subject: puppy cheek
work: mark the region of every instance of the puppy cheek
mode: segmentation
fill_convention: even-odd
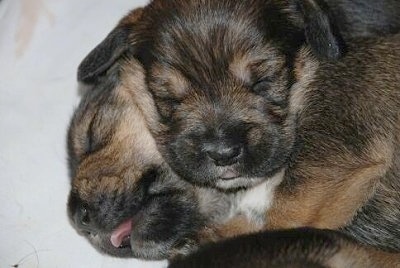
[[[265,158],[269,155],[271,148],[275,142],[276,136],[273,131],[262,126],[254,128],[253,128],[248,132],[247,137],[248,146],[247,150],[249,154],[253,156],[257,155],[257,158]]]
[[[263,138],[264,134],[262,130],[262,129],[254,127],[255,128],[250,129],[247,135],[248,144],[251,146],[254,146],[258,144]]]
[[[177,138],[179,142],[179,146],[181,150],[185,150],[191,153],[195,153],[198,149],[199,151],[199,140],[198,138],[194,138],[190,135],[186,135],[186,136],[179,137]]]
[[[177,162],[175,163],[179,165],[186,164],[190,163],[190,166],[197,164],[203,160],[201,152],[201,147],[198,139],[194,138],[189,135],[182,135],[177,137],[174,141],[169,144],[170,148],[175,156],[171,160]]]

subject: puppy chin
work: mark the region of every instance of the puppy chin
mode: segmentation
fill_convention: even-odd
[[[89,235],[85,237],[89,240],[89,241],[100,253],[120,258],[134,258],[135,256],[132,251],[131,247],[123,247],[117,248],[112,245],[110,241],[110,234],[97,234],[93,235]]]
[[[216,180],[215,185],[216,188],[225,191],[232,191],[244,189],[251,188],[259,184],[264,181],[267,177],[236,177],[238,178],[226,179],[222,179],[220,178]]]
[[[278,184],[282,181],[285,173],[285,168],[281,169],[270,176],[260,177],[239,177],[230,179],[226,179],[218,178],[215,182],[215,188],[216,188],[223,191],[227,191],[234,192],[240,190],[246,190],[254,187],[266,181],[276,182]]]
[[[131,241],[132,247],[132,255],[136,258],[147,260],[170,260],[179,257],[185,256],[190,254],[198,249],[198,242],[189,239],[181,241],[175,240],[167,241],[164,243],[149,241],[137,240],[132,237]]]

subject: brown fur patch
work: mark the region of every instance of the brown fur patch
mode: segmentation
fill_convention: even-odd
[[[294,64],[294,71],[296,79],[296,83],[293,85],[290,96],[289,101],[290,112],[294,114],[300,113],[303,108],[306,98],[307,91],[310,89],[310,85],[312,82],[318,67],[318,62],[312,54],[308,48],[302,48],[298,54]]]
[[[141,18],[143,14],[144,8],[137,8],[129,12],[129,14],[125,16],[120,20],[119,25],[120,26],[128,26],[137,23]]]
[[[165,98],[169,97],[170,98],[180,99],[187,91],[189,87],[189,83],[185,77],[177,70],[169,68],[162,67],[161,65],[157,65],[152,67],[152,75],[156,76],[158,77],[157,84],[153,85],[155,87],[159,89],[155,93],[158,97]],[[170,88],[170,91],[166,90]]]
[[[253,84],[255,79],[261,79],[265,77],[273,77],[278,73],[280,69],[284,67],[285,62],[283,57],[278,52],[274,46],[267,44],[262,47],[249,51],[241,51],[235,54],[234,54],[233,58],[230,63],[229,68],[233,75],[243,82],[245,84]]]
[[[98,123],[100,127],[97,131],[112,133],[102,143],[107,144],[97,151],[85,157],[79,166],[76,176],[73,180],[73,188],[78,190],[82,198],[88,200],[99,194],[114,193],[120,194],[134,188],[142,174],[149,165],[161,163],[162,159],[156,147],[155,141],[149,131],[149,124],[158,119],[151,96],[144,86],[144,79],[143,70],[136,61],[126,61],[123,65],[122,82],[111,93],[107,92],[103,94],[110,94],[108,104],[99,107],[90,105],[82,121],[73,123],[72,136],[80,139],[88,134],[82,135],[83,132],[87,131],[91,121],[97,113]],[[79,155],[83,154],[82,142],[74,142],[74,148]]]
[[[222,226],[217,227],[216,232],[217,233],[219,237],[226,239],[227,238],[233,237],[244,234],[260,231],[262,230],[259,225],[249,220],[247,217],[243,216],[237,216],[232,219],[231,219]]]
[[[378,141],[374,144],[372,144],[369,150],[370,154],[367,160],[360,162],[355,161],[356,157],[353,155],[346,155],[330,157],[326,161],[331,163],[330,166],[315,167],[313,163],[304,163],[299,167],[299,171],[302,177],[313,178],[305,182],[295,191],[289,193],[283,194],[278,191],[276,194],[275,206],[266,214],[268,228],[294,228],[304,226],[326,229],[336,229],[344,226],[349,223],[354,216],[356,212],[374,192],[375,186],[379,178],[387,171],[391,164],[392,149],[389,145]]]
[[[330,267],[335,267],[339,268],[344,267],[353,267],[357,268],[372,267],[383,267],[385,268],[400,267],[400,253],[391,253],[378,250],[370,247],[366,247],[359,245],[358,246],[353,243],[348,243],[348,241],[342,241],[341,245],[340,250],[325,262],[324,264]]]

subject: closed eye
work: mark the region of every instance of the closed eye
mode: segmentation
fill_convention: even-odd
[[[267,79],[260,80],[253,84],[252,89],[256,94],[261,94],[261,95],[267,91],[271,88],[272,81],[271,80],[267,78]]]
[[[279,94],[278,94],[272,90],[273,84],[273,80],[270,78],[266,78],[259,80],[253,84],[252,88],[253,92],[264,98],[266,100],[271,104],[278,107],[283,108],[287,107],[287,101]]]

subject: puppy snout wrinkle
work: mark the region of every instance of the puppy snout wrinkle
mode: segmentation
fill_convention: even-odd
[[[207,145],[205,150],[209,158],[215,161],[216,166],[224,166],[231,165],[237,162],[238,159],[242,152],[242,149],[240,145],[224,144],[219,143],[221,144],[213,143],[215,144],[211,144]]]

